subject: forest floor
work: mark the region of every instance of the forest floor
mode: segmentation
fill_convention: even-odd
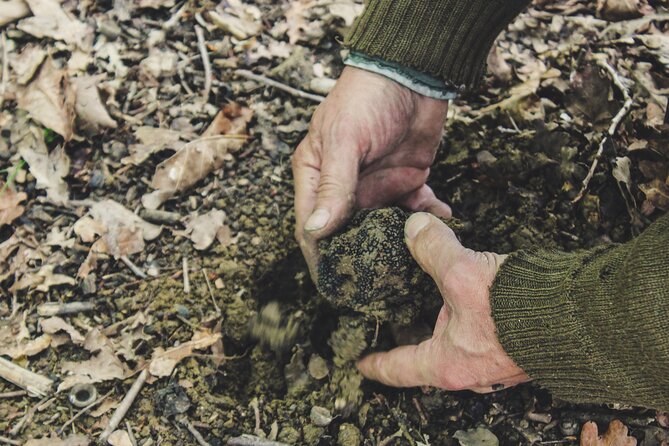
[[[291,152],[306,132],[311,115],[342,69],[340,38],[363,8],[361,2],[338,0],[192,2],[176,0],[3,0],[0,4],[0,169],[0,376],[15,382],[0,379],[0,444],[84,445],[99,439],[134,383],[143,384],[130,409],[107,441],[114,445],[244,444],[373,445],[577,445],[581,425],[591,419],[604,431],[612,420],[620,419],[643,446],[668,444],[668,415],[638,408],[573,405],[555,398],[535,383],[486,395],[430,389],[396,390],[365,381],[363,403],[348,416],[336,412],[330,380],[335,367],[328,338],[337,325],[337,313],[318,297],[293,238]],[[537,1],[501,35],[489,60],[489,72],[482,86],[452,103],[441,150],[428,182],[469,229],[460,234],[465,247],[502,252],[536,246],[571,250],[630,239],[669,209],[669,13],[661,1]],[[248,330],[260,318],[282,342],[259,343]],[[293,88],[290,92],[267,83],[268,78]],[[593,176],[582,187],[596,158]]]

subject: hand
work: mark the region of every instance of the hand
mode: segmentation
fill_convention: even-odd
[[[315,241],[334,232],[348,219],[354,208],[378,207],[394,203],[416,211],[422,210],[446,217],[451,216],[450,208],[435,197],[433,192],[425,183],[440,142],[448,102],[420,95],[383,76],[352,67],[346,67],[333,90],[314,113],[308,134],[298,147],[292,159],[293,174],[295,183],[296,237],[315,277],[316,252]]]
[[[486,252],[475,252],[462,246],[451,229],[438,219],[426,213],[418,213],[411,216],[405,227],[405,237],[409,250],[420,265],[435,281],[444,299],[444,304],[439,315],[431,338],[417,345],[398,347],[388,352],[371,354],[360,361],[357,366],[364,376],[391,386],[404,387],[427,385],[452,390],[468,389],[482,393],[512,386],[530,380],[505,352],[497,337],[491,310],[489,289],[499,268],[507,256]]]

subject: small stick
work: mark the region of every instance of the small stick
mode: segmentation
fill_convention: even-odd
[[[33,419],[34,415],[37,410],[41,410],[42,405],[49,401],[49,397],[46,396],[36,404],[29,409],[24,415],[20,421],[9,431],[9,434],[13,436],[20,434],[24,427]]]
[[[241,77],[259,82],[276,88],[298,97],[311,100],[319,103],[323,101],[326,97],[313,94],[294,88],[282,83],[264,76],[256,74],[248,70],[237,69],[239,70],[235,70],[235,74]]]
[[[142,388],[148,376],[148,370],[144,369],[139,375],[115,411],[108,425],[100,435],[99,441],[103,443],[119,425]]]
[[[6,443],[11,445],[20,446],[23,444],[22,442],[18,441],[2,436],[0,436],[0,443]]]
[[[165,31],[175,26],[179,21],[183,15],[189,2],[185,1],[183,5],[179,8],[173,16],[165,22],[163,23],[162,27]]]
[[[61,303],[51,302],[40,304],[37,308],[38,315],[48,317],[60,315],[73,314],[95,310],[95,302],[88,302],[74,301],[76,302]]]
[[[135,275],[144,280],[146,280],[148,277],[145,273],[126,256],[121,256],[120,258],[121,260]]]
[[[80,410],[60,427],[57,431],[59,435],[63,433],[66,428],[75,421],[81,416],[86,413],[94,407],[98,405],[114,392],[111,390],[96,400]]]
[[[597,65],[607,71],[615,85],[623,94],[625,101],[622,108],[618,112],[612,120],[608,130],[600,142],[597,152],[587,175],[583,181],[582,186],[578,194],[572,201],[573,204],[581,200],[585,194],[591,180],[594,175],[600,159],[604,151],[606,142],[614,136],[620,123],[629,112],[633,104],[633,100],[630,95],[627,89],[614,69],[605,59],[597,59]]]
[[[43,397],[53,392],[54,381],[47,377],[30,371],[19,366],[1,357],[0,358],[0,377],[24,389],[32,395]]]
[[[208,100],[211,89],[212,81],[212,72],[211,65],[205,42],[203,30],[199,25],[195,25],[195,31],[197,39],[198,46],[201,56],[204,69],[205,76],[205,80],[203,96],[206,102]]]
[[[206,268],[202,268],[202,272],[207,286],[214,306],[216,310],[218,316],[221,316],[222,313],[220,307],[217,305],[208,275]]]
[[[189,274],[188,261],[187,257],[184,256],[182,259],[182,267],[183,285],[185,295],[190,293],[190,283]]]
[[[261,428],[261,419],[258,400],[257,398],[253,398],[253,399],[250,403],[251,408],[253,409],[255,421],[254,434],[260,438],[260,434],[265,435]]]
[[[0,109],[2,109],[4,102],[4,96],[6,91],[7,81],[9,77],[8,60],[8,51],[6,37],[4,30],[0,36],[0,40],[2,44],[2,75],[0,83]]]
[[[185,418],[180,422],[185,425],[188,430],[193,436],[197,442],[200,446],[211,446],[204,438],[200,433],[187,418]]]
[[[132,430],[130,423],[126,420],[125,423],[126,428],[128,435],[129,438],[132,445],[133,446],[137,446],[137,441]]]
[[[181,219],[181,215],[175,212],[166,211],[162,210],[157,210],[143,209],[140,214],[141,217],[153,223],[168,224],[172,225],[179,223]]]
[[[25,396],[28,394],[25,390],[22,390],[18,391],[12,391],[8,392],[0,393],[0,399],[7,398],[11,398]]]
[[[242,436],[230,438],[227,443],[228,446],[289,446],[288,444],[271,440],[266,439],[252,435],[247,434],[243,434]]]

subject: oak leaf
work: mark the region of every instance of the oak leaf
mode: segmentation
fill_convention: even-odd
[[[580,446],[637,446],[637,440],[633,437],[628,436],[628,429],[620,420],[613,420],[610,424],[607,431],[601,436],[599,436],[597,424],[593,422],[588,422],[584,424],[581,431]]]

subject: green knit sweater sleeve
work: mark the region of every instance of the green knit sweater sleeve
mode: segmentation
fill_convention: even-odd
[[[604,246],[589,250],[570,253],[521,251],[510,255],[501,268],[491,290],[492,310],[501,343],[507,352],[526,373],[550,390],[558,397],[576,402],[622,403],[666,410],[669,406],[669,215],[665,215],[639,236],[626,244]]]
[[[363,14],[359,17],[345,40],[345,45],[355,51],[408,67],[439,78],[448,84],[458,87],[470,87],[478,83],[484,71],[487,55],[497,35],[529,4],[531,0],[369,0]]]

